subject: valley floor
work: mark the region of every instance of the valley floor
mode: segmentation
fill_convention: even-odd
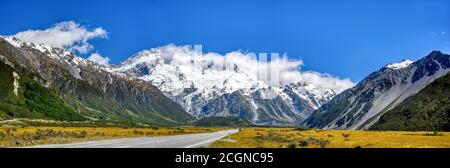
[[[349,130],[314,130],[295,128],[241,128],[239,132],[226,137],[211,144],[210,147],[219,148],[360,148],[450,148],[450,132],[418,132],[396,131],[371,131]],[[143,128],[123,127],[72,127],[54,126],[14,127],[2,126],[0,129],[0,147],[18,147],[48,144],[61,144],[110,139],[141,137],[147,136],[149,137],[188,134],[214,132],[226,129],[224,128],[184,127],[147,127]]]
[[[231,135],[231,139],[227,137],[212,144],[211,147],[220,148],[304,148],[302,147],[311,148],[396,148],[450,148],[450,132],[417,132],[395,131],[371,131],[349,130],[307,130],[292,128],[244,128],[238,133]]]
[[[112,139],[123,138],[142,137],[146,136],[150,137],[159,136],[189,134],[200,133],[215,132],[224,129],[218,128],[188,127],[147,127],[143,128],[121,127],[64,127],[54,126],[50,127],[46,126],[31,127],[19,127],[0,127],[0,147],[17,147],[47,144],[59,144],[80,142],[97,140]]]

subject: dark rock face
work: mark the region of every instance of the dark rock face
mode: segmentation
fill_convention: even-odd
[[[211,116],[238,116],[243,119],[251,120],[254,116],[255,115],[251,113],[252,109],[250,102],[246,100],[244,96],[240,95],[242,94],[238,92],[234,92],[230,94],[225,94],[210,101],[204,106],[202,110],[204,111],[204,116],[200,116],[202,117]]]
[[[139,76],[141,76],[148,75],[150,71],[146,64],[140,64],[136,65],[136,71],[134,71],[135,74]]]
[[[412,83],[414,83],[418,80],[425,76],[429,76],[433,75],[438,71],[440,67],[446,69],[450,67],[450,62],[448,58],[448,55],[442,53],[438,51],[434,51],[431,53],[426,57],[418,61],[414,64],[418,67],[414,74],[412,79]]]
[[[301,98],[296,94],[294,92],[291,87],[285,87],[283,91],[285,93],[292,99],[293,105],[298,112],[302,113],[306,116],[309,116],[313,111],[313,109],[305,99]],[[306,119],[305,117],[304,119]]]

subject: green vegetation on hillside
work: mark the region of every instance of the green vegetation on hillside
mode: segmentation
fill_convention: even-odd
[[[450,73],[433,82],[416,94],[410,97],[380,117],[379,121],[373,125],[370,129],[375,130],[390,130],[413,131],[450,131],[449,116],[450,118]]]
[[[19,118],[25,118],[46,119],[70,121],[82,121],[87,119],[79,114],[73,109],[62,101],[55,92],[48,89],[30,79],[27,75],[16,72],[8,65],[0,61],[0,119]],[[14,92],[14,80],[13,72],[17,73],[19,77],[18,82],[19,86],[17,96]]]

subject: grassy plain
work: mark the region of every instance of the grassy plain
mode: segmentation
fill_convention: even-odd
[[[210,147],[221,148],[450,148],[450,132],[417,132],[395,131],[373,131],[351,130],[308,130],[296,128],[244,128],[238,133],[231,135],[231,139],[225,138],[215,142]]]
[[[90,140],[99,140],[117,138],[124,138],[148,136],[158,136],[173,135],[195,133],[215,132],[223,128],[213,128],[191,127],[144,127],[140,128],[124,127],[73,127],[51,126],[25,127],[13,127],[0,127],[0,147],[18,147],[31,145],[48,144],[56,144],[78,142]]]

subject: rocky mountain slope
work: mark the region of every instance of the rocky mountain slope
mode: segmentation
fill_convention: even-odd
[[[109,72],[107,68],[78,57],[63,49],[55,48],[42,44],[27,43],[11,37],[2,37],[0,40],[1,90],[0,94],[5,94],[0,99],[0,118],[5,119],[23,117],[40,118],[60,120],[97,120],[110,122],[128,122],[148,124],[174,125],[187,123],[193,119],[183,108],[166,97],[155,87],[144,81],[125,77]]]
[[[389,130],[412,131],[450,131],[450,125],[449,121],[450,115],[450,72],[446,75],[437,79],[416,94],[408,98],[391,110],[388,111],[380,117],[379,121],[374,124],[370,129],[375,130]]]
[[[339,94],[327,103],[323,105],[310,116],[304,123],[307,126],[316,128],[335,129],[367,129],[377,122],[382,115],[391,110],[410,96],[417,93],[435,80],[447,74],[450,70],[450,56],[437,51],[433,51],[429,55],[422,59],[415,62],[409,61],[404,61],[394,64],[390,64],[371,74],[354,87]]]

